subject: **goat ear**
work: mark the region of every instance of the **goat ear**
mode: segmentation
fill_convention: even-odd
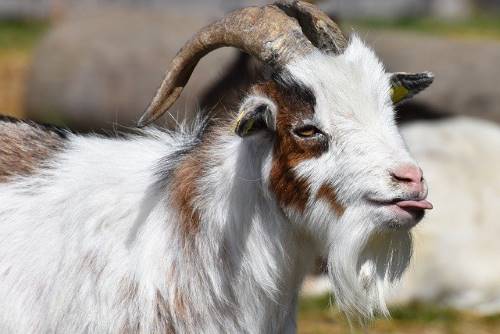
[[[403,101],[412,97],[423,90],[431,85],[434,79],[434,75],[430,72],[411,73],[399,72],[391,74],[390,78],[391,90],[391,98],[393,103],[397,104]]]
[[[248,96],[243,102],[240,107],[238,116],[235,123],[234,132],[241,137],[245,137],[253,134],[261,130],[267,129],[274,130],[275,126],[275,121],[276,107],[274,103],[267,98],[259,96]]]

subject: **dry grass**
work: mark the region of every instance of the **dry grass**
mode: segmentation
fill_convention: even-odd
[[[4,114],[19,117],[23,117],[23,105],[25,82],[28,69],[31,61],[32,51],[36,44],[48,27],[47,23],[41,22],[0,21],[0,114]]]
[[[8,115],[18,117],[23,117],[23,102],[25,81],[31,58],[29,52],[18,50],[10,50],[0,53],[0,114]]]
[[[377,319],[363,331],[359,329],[350,330],[347,320],[338,312],[329,307],[329,298],[326,296],[321,298],[301,300],[298,324],[299,333],[303,334],[344,333],[397,334],[402,333],[411,334],[500,334],[500,316],[484,317],[457,311],[436,308],[430,305],[412,305],[390,311],[393,319]]]

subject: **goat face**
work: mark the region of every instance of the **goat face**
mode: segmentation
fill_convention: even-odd
[[[234,131],[242,137],[246,153],[261,153],[265,160],[253,156],[248,160],[238,160],[240,165],[248,169],[248,162],[263,162],[260,168],[249,168],[260,175],[251,175],[250,179],[260,178],[273,208],[278,206],[286,219],[313,238],[328,257],[330,272],[337,301],[345,312],[365,317],[377,310],[386,311],[381,292],[383,284],[399,278],[407,265],[411,254],[411,238],[408,230],[423,217],[423,210],[432,206],[425,199],[427,191],[421,172],[409,155],[395,126],[393,104],[413,95],[432,83],[432,76],[427,73],[415,74],[387,74],[375,55],[355,36],[348,41],[334,22],[317,8],[303,1],[278,0],[275,4],[238,10],[200,30],[179,52],[153,100],[139,122],[140,126],[147,125],[163,114],[177,99],[197,63],[206,53],[223,46],[234,46],[257,58],[276,72],[274,79],[254,87],[253,92],[242,102]]]
[[[407,266],[411,253],[411,238],[408,230],[423,217],[424,210],[432,206],[426,201],[427,187],[420,170],[408,152],[395,124],[392,94],[397,87],[391,86],[395,79],[385,72],[377,57],[357,37],[353,37],[344,54],[332,56],[317,52],[291,63],[271,81],[255,86],[252,93],[242,102],[235,132],[244,138],[271,138],[272,152],[263,168],[264,187],[268,189],[291,223],[301,226],[316,239],[329,258],[330,271],[337,300],[345,311],[368,317],[376,310],[387,311],[380,294],[383,283],[397,280]],[[412,85],[420,90],[431,83],[433,77],[424,73],[414,78],[426,78],[425,83]]]

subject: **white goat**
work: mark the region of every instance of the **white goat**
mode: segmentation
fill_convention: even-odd
[[[500,164],[500,128],[497,124],[483,120],[463,117],[458,117],[439,121],[427,121],[417,122],[403,127],[401,131],[411,151],[426,170],[427,179],[432,188],[432,198],[438,208],[428,215],[426,222],[414,230],[415,250],[414,260],[391,301],[396,302],[425,302],[487,314],[500,313],[500,267],[498,263],[500,248],[497,238],[500,234],[500,176],[498,172]],[[452,188],[444,179],[455,179]]]
[[[382,292],[384,284],[399,279],[411,256],[410,228],[422,218],[424,210],[432,206],[425,200],[427,189],[420,170],[406,149],[394,123],[394,103],[428,86],[433,79],[428,73],[388,75],[374,53],[355,36],[348,42],[330,19],[312,5],[295,1],[238,10],[200,31],[176,56],[161,88],[141,122],[143,126],[163,113],[176,100],[199,58],[219,46],[235,46],[271,65],[273,76],[253,86],[236,113],[223,120],[201,120],[190,130],[171,132],[148,128],[142,134],[114,139],[84,136],[21,121],[5,120],[0,125],[0,333],[294,333],[298,289],[318,254],[327,255],[336,300],[342,309],[354,317],[368,317],[377,311],[386,312]]]

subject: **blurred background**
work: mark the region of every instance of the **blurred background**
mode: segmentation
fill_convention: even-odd
[[[378,319],[368,328],[368,333],[500,333],[500,10],[500,0],[324,0],[315,2],[339,22],[346,34],[355,31],[375,49],[390,71],[433,71],[436,77],[435,83],[426,91],[410,102],[398,107],[398,121],[410,149],[423,168],[430,187],[430,199],[436,208],[415,229],[414,261],[399,287],[392,292],[390,300],[393,320]],[[186,40],[202,26],[232,9],[268,1],[224,0],[0,0],[0,114],[53,123],[84,132],[126,131],[139,117],[158,87],[170,60]],[[190,119],[199,108],[223,112],[234,105],[242,91],[255,79],[261,64],[236,50],[224,49],[212,53],[201,62],[181,98],[160,123],[167,127],[183,119]],[[299,333],[349,333],[348,323],[335,309],[329,308],[328,283],[319,265],[318,272],[307,280],[304,286],[299,318]]]

